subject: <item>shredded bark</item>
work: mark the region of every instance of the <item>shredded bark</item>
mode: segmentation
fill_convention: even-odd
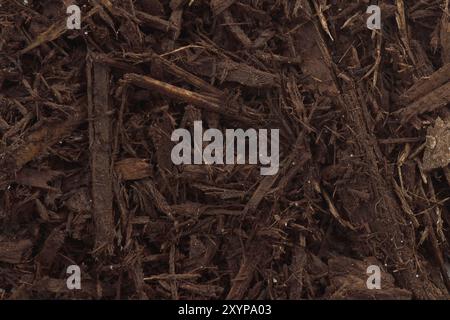
[[[382,23],[380,30],[368,30],[366,8],[375,1],[311,0],[206,0],[76,1],[81,10],[81,30],[66,28],[68,1],[0,1],[0,297],[8,299],[448,299],[450,295],[450,209],[450,35],[449,0],[425,1],[405,0],[379,1]],[[202,130],[212,129],[279,130],[279,170],[273,175],[261,176],[261,164],[174,164],[170,155],[177,142],[172,140],[173,131],[181,128],[194,135],[196,121],[202,121]],[[70,290],[66,284],[68,266],[80,266],[82,290]],[[370,266],[380,267],[381,290],[367,287]],[[210,141],[192,142],[190,152],[208,148]]]

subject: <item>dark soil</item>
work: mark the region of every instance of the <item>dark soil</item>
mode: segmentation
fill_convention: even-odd
[[[450,213],[450,37],[449,0],[350,0],[78,0],[82,13],[82,30],[66,29],[66,9],[72,0],[0,0],[0,299],[448,299],[450,295],[449,267]],[[280,129],[280,170],[273,176],[261,176],[259,165],[173,165],[171,133],[178,128],[192,129],[195,120],[202,120],[205,128]],[[377,3],[382,9],[382,29],[371,31],[366,27],[368,5]],[[82,290],[68,290],[66,267],[77,264],[81,269]],[[366,285],[368,266],[381,267],[381,290],[369,290]]]

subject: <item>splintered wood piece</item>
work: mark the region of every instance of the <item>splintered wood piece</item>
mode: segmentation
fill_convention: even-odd
[[[138,180],[152,176],[152,171],[148,159],[127,158],[129,159],[124,159],[115,163],[115,170],[119,177],[125,180]]]
[[[89,134],[91,161],[91,172],[92,184],[91,189],[93,205],[93,218],[95,225],[95,245],[94,252],[112,254],[114,249],[113,243],[115,234],[113,211],[113,196],[112,179],[111,156],[112,132],[110,116],[109,90],[110,76],[110,71],[108,67],[98,63],[89,62],[87,67],[88,87],[88,114],[90,119]]]
[[[450,82],[447,83],[438,88],[424,96],[413,102],[408,106],[400,111],[402,116],[402,122],[405,123],[412,119],[415,116],[427,112],[433,111],[440,108],[445,107],[450,101]]]
[[[340,92],[334,81],[334,76],[332,72],[333,68],[333,60],[329,52],[325,41],[321,35],[321,30],[320,23],[313,20],[313,21],[303,24],[294,35],[296,55],[303,57],[302,64],[302,71],[309,76],[311,84],[318,87],[320,93],[325,93],[331,95],[336,95]],[[314,11],[307,1],[304,1],[304,7],[303,9],[308,17],[314,16]]]
[[[102,53],[95,53],[95,56],[93,53],[92,57],[94,61],[102,64],[110,66],[111,68],[115,68],[120,70],[124,70],[126,72],[140,73],[143,71],[140,68],[125,62],[119,61],[119,60]]]
[[[327,192],[323,188],[319,187],[322,194],[326,201],[328,205],[329,210],[332,216],[344,227],[356,232],[356,228],[350,223],[342,218]]]
[[[434,127],[430,127],[427,132],[426,146],[423,159],[423,170],[431,170],[446,167],[450,162],[450,121],[445,121],[440,118],[437,118]]]
[[[428,77],[423,78],[418,81],[405,92],[401,96],[399,99],[399,104],[405,105],[409,105],[409,104],[431,92],[435,89],[441,86],[450,81],[450,63],[447,63]]]
[[[165,197],[161,193],[158,189],[158,188],[153,181],[149,179],[145,179],[138,183],[140,187],[141,185],[142,189],[147,190],[155,207],[163,213],[167,215],[170,219],[174,221],[176,220],[174,217],[173,212]]]
[[[251,120],[238,112],[230,108],[225,108],[221,106],[221,102],[218,97],[208,96],[204,95],[178,87],[152,78],[151,77],[135,74],[126,74],[124,77],[124,81],[145,89],[155,90],[156,91],[167,96],[189,103],[206,110],[222,114],[228,117],[241,122],[251,123]]]
[[[244,47],[245,48],[251,48],[253,45],[253,43],[248,37],[239,25],[234,21],[233,17],[228,9],[227,9],[222,12],[222,14],[226,25],[230,31],[230,32]]]
[[[164,32],[168,32],[171,28],[171,24],[170,22],[155,16],[146,13],[141,11],[136,11],[136,17],[144,24],[149,25],[149,26]]]
[[[85,119],[85,115],[84,110],[75,113],[74,116],[63,122],[59,121],[55,121],[50,123],[42,124],[34,131],[27,136],[22,143],[10,147],[6,153],[11,158],[7,160],[7,167],[12,167],[11,169],[16,171],[21,169],[26,164],[45,152],[48,148],[62,140],[65,137],[71,134]]]
[[[183,69],[166,59],[160,56],[156,55],[153,57],[156,59],[167,68],[167,72],[171,73],[173,75],[178,77],[191,84],[197,88],[208,92],[209,93],[219,95],[221,94],[221,91],[202,79]]]
[[[277,76],[267,72],[259,70],[245,63],[237,63],[228,59],[218,62],[213,59],[206,59],[192,65],[192,68],[195,72],[204,76],[213,77],[217,75],[224,81],[236,82],[244,86],[259,88],[270,87],[276,87],[279,79]]]
[[[154,90],[166,95],[204,108],[213,111],[220,111],[219,99],[206,96],[181,88],[172,85],[152,78],[151,77],[135,74],[126,74],[124,77],[125,81],[129,82],[139,87]]]
[[[235,0],[211,0],[210,5],[212,11],[214,15],[217,15],[223,12],[223,11],[227,9],[237,1]]]
[[[26,239],[27,240],[22,240],[11,242],[0,242],[0,262],[15,264],[20,263],[31,253],[31,249],[34,243],[30,240]]]
[[[181,9],[175,9],[177,10],[173,10],[169,21],[170,21],[173,32],[172,40],[177,40],[180,35],[181,31],[182,24],[183,10]]]
[[[173,173],[173,164],[171,158],[171,151],[175,143],[171,141],[171,135],[174,129],[173,124],[173,120],[167,112],[163,113],[159,122],[152,125],[149,129],[149,133],[154,146],[156,149],[156,156],[158,164],[157,168],[162,176],[166,177],[167,174],[170,175]]]
[[[260,244],[254,239],[247,247],[248,250],[245,251],[243,256],[241,259],[241,264],[238,272],[235,276],[232,282],[232,286],[229,291],[226,297],[226,300],[235,300],[242,299],[247,291],[254,277],[254,273],[256,269],[263,259],[265,255],[258,254],[259,251],[255,249],[260,247]]]

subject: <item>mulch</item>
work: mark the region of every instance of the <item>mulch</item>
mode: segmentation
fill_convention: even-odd
[[[68,30],[66,9],[74,0],[0,0],[0,299],[448,299],[450,295],[449,262],[450,216],[450,37],[449,0],[406,0],[354,1],[332,0],[76,0],[81,10],[81,30]],[[259,164],[173,165],[171,133],[179,127],[192,131],[194,121],[201,121],[207,129],[280,129],[280,170],[273,176],[261,176]],[[382,30],[368,30],[366,8],[371,4],[379,4],[382,14]],[[81,269],[82,290],[68,290],[66,267],[77,264]],[[382,290],[369,290],[366,285],[368,266],[380,266]]]

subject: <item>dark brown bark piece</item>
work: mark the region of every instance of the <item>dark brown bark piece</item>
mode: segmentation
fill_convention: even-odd
[[[146,178],[152,176],[152,172],[151,167],[148,160],[144,159],[129,158],[125,159],[119,161],[115,163],[115,168],[117,175],[121,178],[125,180],[138,180]]]
[[[93,218],[95,225],[95,246],[94,251],[98,254],[104,252],[108,254],[112,254],[114,250],[114,244],[115,230],[113,208],[112,174],[111,151],[112,134],[111,121],[111,110],[109,98],[110,71],[108,67],[94,61],[92,64],[88,64],[88,92],[89,96],[88,109],[88,114],[90,119],[89,134],[91,161],[91,187]]]
[[[0,261],[5,263],[16,264],[20,263],[27,259],[30,253],[34,243],[30,240],[18,240],[13,242],[0,242]]]
[[[427,132],[426,142],[426,146],[423,159],[423,170],[429,170],[446,167],[450,162],[450,121],[445,121],[438,117],[434,126],[429,128]]]

